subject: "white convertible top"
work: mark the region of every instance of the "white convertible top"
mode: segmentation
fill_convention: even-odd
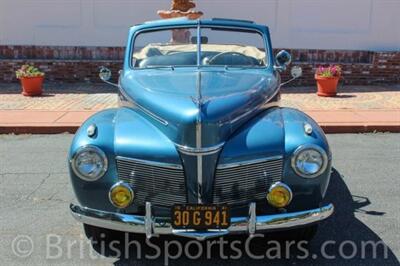
[[[197,44],[149,44],[138,52],[133,54],[133,58],[137,60],[141,60],[147,58],[153,54],[152,50],[157,49],[162,55],[169,55],[174,53],[185,52],[197,52]],[[253,46],[228,45],[218,44],[202,44],[201,50],[207,52],[235,52],[243,54],[254,58],[261,61],[265,59],[265,52]]]

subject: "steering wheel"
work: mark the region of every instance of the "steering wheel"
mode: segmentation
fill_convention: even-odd
[[[235,60],[235,57],[240,60],[244,62],[239,65],[254,65],[254,63],[252,59],[247,56],[243,54],[236,52],[222,52],[218,54],[210,58],[211,59],[206,60],[205,64],[212,65],[230,65],[225,63],[218,63],[218,59],[219,60],[225,61],[227,59],[232,61]]]

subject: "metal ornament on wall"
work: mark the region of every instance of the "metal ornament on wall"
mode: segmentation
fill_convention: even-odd
[[[203,14],[204,13],[200,11],[196,11],[192,10],[196,7],[196,4],[191,0],[173,0],[171,5],[171,9],[169,10],[160,10],[157,12],[159,16],[163,19],[177,18],[182,17],[186,17],[189,19],[196,19],[200,18]]]
[[[173,0],[171,5],[171,9],[166,11],[167,10],[160,10],[156,13],[163,19],[169,19],[173,18],[186,17],[193,20],[198,19],[203,15],[204,12],[191,10],[197,6],[192,0]],[[176,29],[172,31],[171,43],[178,43],[180,44],[189,43],[190,37],[191,35],[189,30],[183,29]]]

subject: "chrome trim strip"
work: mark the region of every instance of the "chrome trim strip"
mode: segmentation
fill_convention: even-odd
[[[283,159],[283,157],[282,155],[278,155],[276,156],[272,156],[270,157],[257,159],[245,161],[233,163],[223,164],[218,165],[217,168],[218,169],[224,169],[237,167],[241,166],[254,164],[271,161]]]
[[[199,19],[197,22],[197,30],[196,28],[197,34],[197,66],[199,67],[201,64],[201,24]]]
[[[198,154],[196,155],[197,159],[197,189],[198,203],[201,204],[202,202],[202,193],[203,173],[203,156],[202,154]],[[202,142],[201,141],[202,134],[201,133],[201,122],[198,122],[196,125],[196,143],[197,149],[201,149]]]
[[[267,109],[273,107],[280,107],[280,103],[279,101],[275,101],[273,102],[266,102],[262,107],[263,109]]]
[[[189,147],[181,145],[175,143],[175,144],[179,151],[187,155],[208,155],[216,153],[223,147],[225,143],[221,143],[214,146],[203,148],[197,148]]]
[[[203,174],[203,159],[202,155],[197,155],[197,191],[198,203],[201,204],[202,204],[202,192]]]
[[[129,158],[121,156],[116,156],[116,160],[127,161],[154,166],[165,168],[175,169],[179,170],[183,170],[183,166],[182,165],[169,163],[159,162],[144,160],[132,158]]]
[[[146,238],[150,239],[154,234],[154,227],[153,229],[154,224],[152,214],[152,207],[150,202],[146,202],[145,209],[145,226]]]
[[[271,97],[267,98],[264,103],[259,106],[253,108],[245,112],[239,116],[233,119],[230,123],[236,123],[236,122],[252,113],[258,111],[260,107],[264,109],[269,109],[267,108],[275,107],[279,106],[279,102],[273,101],[275,102],[268,102],[272,99],[279,93],[280,90],[277,86],[276,90]]]
[[[119,90],[120,92],[126,100],[120,99],[120,102],[121,106],[126,107],[134,108],[135,107],[139,108],[142,111],[151,117],[165,126],[168,126],[169,122],[165,120],[159,116],[150,111],[146,108],[142,106],[135,101],[128,95],[126,93],[124,89],[119,84]]]
[[[201,71],[197,72],[197,85],[196,83],[197,89],[197,106],[198,112],[197,111],[196,133],[196,149],[202,149],[202,119],[201,115],[202,105],[201,78]],[[196,154],[197,158],[197,201],[200,205],[202,202],[202,194],[203,172],[203,154],[199,153]],[[198,26],[198,34],[200,34],[200,23]],[[198,36],[198,44],[200,43],[200,39]],[[200,51],[198,55],[200,59]],[[200,63],[200,61],[198,61],[198,66]]]
[[[271,230],[288,230],[299,226],[303,226],[321,221],[331,216],[334,211],[334,204],[329,204],[320,208],[289,213],[283,213],[268,215],[255,216],[254,220],[251,219],[251,224],[249,227],[249,217],[231,217],[231,226],[226,230],[212,230],[203,232],[192,230],[176,231],[172,228],[170,218],[162,217],[153,217],[147,212],[146,216],[135,215],[102,211],[71,204],[70,209],[72,216],[78,221],[87,224],[104,228],[120,231],[146,234],[146,228],[151,228],[153,233],[146,235],[151,237],[157,234],[170,234],[179,235],[191,238],[204,239],[226,235],[227,233],[246,234],[250,233],[248,228],[255,228],[255,232],[259,232]],[[145,225],[151,223],[151,227]]]
[[[252,202],[249,206],[249,210],[248,227],[248,231],[250,235],[254,235],[256,231],[256,203]]]
[[[203,241],[210,238],[219,237],[229,234],[229,232],[228,230],[224,230],[212,229],[213,230],[201,231],[200,232],[189,230],[172,230],[172,234],[175,235],[183,237],[192,238],[196,239],[200,241]]]

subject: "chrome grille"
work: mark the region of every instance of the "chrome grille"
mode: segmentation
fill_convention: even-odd
[[[183,168],[178,165],[167,165],[127,158],[117,157],[116,161],[117,163],[118,176],[119,180],[128,183],[133,189],[135,193],[135,199],[134,203],[140,206],[144,206],[146,201],[150,202],[155,205],[169,207],[175,204],[181,204],[186,203],[186,191],[184,173]]]
[[[219,166],[216,172],[215,179],[213,199],[214,203],[225,203],[234,205],[247,203],[251,201],[265,199],[267,191],[272,184],[281,180],[283,168],[283,158],[272,159],[261,161],[254,161],[250,163],[245,163],[241,165],[233,165]]]

